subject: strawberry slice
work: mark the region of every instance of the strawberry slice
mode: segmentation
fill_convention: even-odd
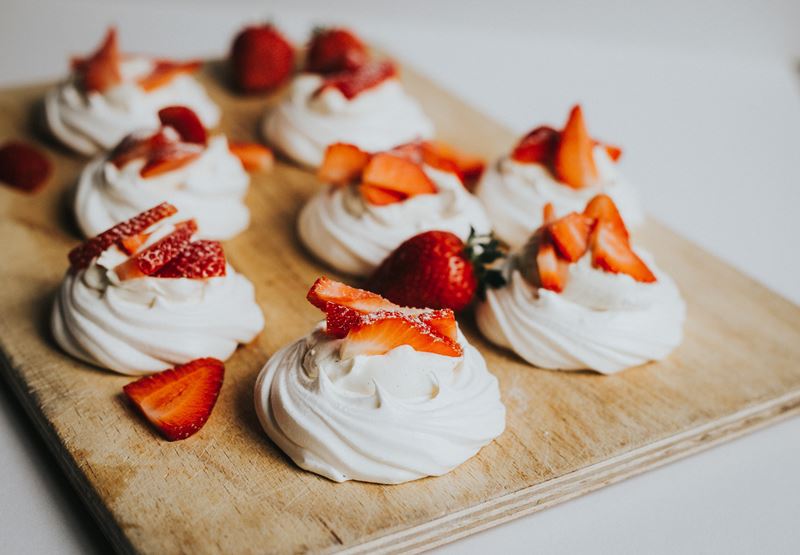
[[[589,237],[593,222],[592,218],[573,212],[549,224],[547,229],[559,255],[566,260],[570,262],[574,262],[581,258],[588,249]]]
[[[32,146],[16,141],[9,141],[0,148],[0,181],[5,183],[16,189],[29,193],[37,192],[45,183],[52,173],[52,166],[49,160],[37,149]]]
[[[643,261],[639,258],[631,248],[627,238],[616,225],[610,222],[598,221],[592,236],[592,265],[607,272],[614,273],[623,273],[632,277],[637,281],[646,283],[655,282],[656,277]]]
[[[365,184],[371,185],[409,197],[424,194],[431,194],[436,193],[436,187],[420,166],[405,158],[389,153],[379,153],[372,157],[363,172],[363,180]]]
[[[522,163],[537,163],[549,166],[552,164],[559,141],[561,133],[549,126],[540,126],[531,131],[520,140],[511,153],[511,157],[514,161]]]
[[[584,215],[599,221],[607,222],[615,226],[624,236],[626,240],[629,238],[629,233],[623,220],[613,200],[608,195],[600,194],[592,198],[586,206],[583,213]]]
[[[189,243],[173,258],[153,274],[157,278],[178,278],[201,279],[224,276],[226,275],[226,259],[221,242],[209,240],[198,240]]]
[[[314,73],[326,74],[356,70],[367,62],[368,56],[366,48],[359,38],[352,32],[346,29],[338,28],[315,30],[307,55],[305,70]]]
[[[397,75],[397,71],[393,63],[386,61],[373,61],[365,64],[353,71],[342,72],[331,76],[327,78],[315,94],[320,94],[325,90],[331,88],[337,88],[349,101],[362,92],[378,85],[388,79],[393,78]]]
[[[421,143],[421,150],[424,163],[441,170],[456,174],[462,182],[469,187],[475,184],[482,174],[485,168],[485,162],[482,158],[466,154],[441,141],[426,141]]]
[[[384,310],[388,311],[399,310],[401,307],[372,292],[352,287],[342,283],[333,281],[323,275],[314,282],[307,295],[307,300],[316,307],[324,311],[332,304],[343,306],[355,310],[360,313],[366,313]]]
[[[335,185],[344,185],[358,180],[370,159],[370,154],[351,144],[341,143],[330,144],[326,149],[323,161],[318,171],[317,176],[321,181]]]
[[[249,172],[264,171],[264,172],[271,171],[274,165],[274,156],[271,150],[266,146],[256,143],[234,142],[229,142],[228,148],[231,153],[239,159],[245,169]]]
[[[326,320],[326,325],[325,330],[326,334],[336,338],[344,338],[352,328],[360,325],[363,321],[364,313],[349,307],[333,303],[329,303],[325,308]]]
[[[617,162],[622,155],[623,151],[622,148],[614,145],[604,144],[603,147],[608,155],[612,161]]]
[[[563,131],[555,154],[554,165],[556,176],[564,183],[576,189],[587,187],[597,183],[598,173],[593,154],[594,143],[588,133],[581,107],[577,104],[570,112],[569,118]]]
[[[102,43],[96,52],[86,58],[77,58],[73,60],[72,65],[76,73],[78,82],[85,92],[103,92],[109,88],[122,82],[122,78],[120,70],[120,58],[116,29],[112,26],[108,31]]]
[[[405,194],[368,184],[362,184],[358,187],[363,198],[370,204],[378,206],[383,206],[403,201],[409,197]]]
[[[202,67],[202,62],[198,60],[187,62],[177,62],[166,60],[157,60],[153,69],[149,74],[138,81],[139,86],[145,91],[149,92],[161,87],[168,85],[173,79],[182,74],[193,73]]]
[[[191,237],[197,230],[196,222],[192,219],[176,224],[174,231],[119,265],[114,270],[120,280],[128,280],[152,275],[181,253],[185,247],[190,243]]]
[[[411,346],[415,351],[428,352],[445,356],[458,357],[464,354],[461,346],[453,340],[439,334],[417,319],[399,313],[387,312],[381,312],[364,317],[362,323],[350,329],[341,346],[340,356],[345,359],[360,355],[382,355],[397,347],[404,345]]]
[[[159,373],[141,378],[123,387],[124,393],[146,419],[169,441],[185,439],[199,431],[206,423],[217,400],[224,378],[224,362],[214,358],[201,358]]]
[[[161,146],[150,152],[147,161],[140,171],[140,175],[144,178],[151,178],[180,168],[199,157],[205,151],[203,146],[190,143],[172,143]]]
[[[552,242],[544,235],[539,244],[538,251],[536,255],[536,263],[538,271],[539,283],[540,287],[556,292],[562,292],[566,284],[568,267],[566,262],[560,259],[557,255],[556,249]]]
[[[543,221],[545,225],[551,223],[556,220],[554,205],[548,201],[543,208]]]
[[[437,309],[423,312],[417,316],[421,321],[443,336],[453,341],[457,341],[457,325],[454,311],[450,309]]]
[[[169,203],[162,203],[126,221],[122,222],[81,244],[70,251],[68,256],[72,269],[82,269],[88,267],[92,260],[114,244],[142,233],[156,223],[176,213],[177,209]]]
[[[114,147],[109,156],[109,160],[118,168],[122,168],[128,163],[136,159],[147,158],[151,151],[156,150],[173,143],[177,140],[163,131],[163,129],[153,134],[143,135],[140,133],[132,133],[128,135]]]
[[[183,142],[199,144],[205,146],[207,143],[207,133],[203,124],[195,112],[186,106],[171,106],[160,109],[158,113],[159,119],[163,126],[169,126],[175,129]]]
[[[117,244],[126,254],[131,255],[135,254],[144,243],[148,240],[152,233],[141,233],[129,237],[125,237],[119,240]]]

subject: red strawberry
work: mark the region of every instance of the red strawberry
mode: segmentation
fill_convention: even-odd
[[[486,164],[482,158],[465,154],[446,143],[439,141],[424,141],[420,145],[424,163],[438,169],[456,174],[462,182],[469,188],[477,182],[484,170]]]
[[[597,220],[609,223],[617,227],[627,240],[630,235],[621,216],[615,204],[611,198],[604,194],[599,194],[592,198],[586,206],[583,213],[584,215]]]
[[[153,274],[157,278],[178,278],[201,279],[226,275],[226,259],[222,245],[219,241],[203,240],[198,240],[189,243],[173,258]]]
[[[588,133],[581,107],[577,104],[570,113],[566,126],[562,132],[560,141],[556,150],[554,163],[555,173],[559,180],[571,187],[578,189],[595,184],[598,178],[598,173],[593,154],[594,143]]]
[[[119,67],[121,58],[118,47],[116,28],[110,27],[103,42],[96,52],[86,58],[73,60],[73,68],[76,72],[78,81],[85,92],[102,92],[113,86],[123,82]]]
[[[113,245],[125,239],[139,235],[156,223],[176,213],[177,209],[169,203],[162,203],[128,220],[118,224],[98,235],[88,240],[71,250],[68,256],[71,266],[75,269],[82,269],[88,267],[92,260]]]
[[[37,149],[32,146],[16,141],[9,141],[0,148],[0,180],[13,188],[30,193],[35,192],[43,186],[52,172],[52,166],[49,160]]]
[[[235,83],[244,93],[254,93],[268,91],[281,85],[290,77],[294,66],[294,51],[292,46],[284,36],[271,24],[248,27],[241,31],[236,37],[233,43],[230,58]]]
[[[622,151],[621,147],[616,146],[607,144],[603,145],[606,152],[613,162],[617,162],[622,155],[623,151]]]
[[[363,322],[349,330],[342,344],[340,352],[342,358],[349,358],[359,355],[382,355],[393,349],[402,345],[408,345],[417,351],[428,352],[445,356],[460,357],[463,353],[461,346],[456,342],[437,333],[417,319],[411,318],[399,313],[381,312],[364,317]]]
[[[521,163],[539,163],[551,167],[560,136],[560,132],[548,126],[540,126],[531,131],[520,140],[512,152],[511,157],[514,160]]]
[[[334,28],[318,30],[314,34],[307,54],[305,70],[309,72],[325,74],[356,70],[366,63],[368,58],[366,47],[356,35],[347,29]]]
[[[166,440],[173,441],[187,438],[199,431],[206,423],[217,400],[224,377],[224,362],[214,358],[201,358],[165,371],[141,378],[123,387],[124,393],[143,415],[161,434]]]
[[[611,273],[623,273],[633,277],[636,281],[648,283],[656,281],[656,277],[647,266],[635,253],[631,248],[625,235],[621,232],[620,228],[612,223],[600,220],[596,225],[592,237],[592,266]]]
[[[363,198],[370,204],[377,206],[383,206],[403,201],[408,198],[405,194],[368,184],[362,184],[358,187]]]
[[[330,144],[326,149],[323,161],[317,173],[318,178],[323,182],[338,185],[344,185],[359,180],[370,158],[370,154],[353,145],[344,143]]]
[[[262,171],[266,172],[271,171],[274,165],[274,156],[271,150],[266,146],[256,143],[229,142],[229,151],[239,159],[245,169],[250,172]]]
[[[324,276],[317,279],[308,292],[307,299],[314,306],[324,311],[332,304],[343,306],[361,313],[366,313],[384,310],[392,311],[402,308],[397,305],[372,292],[352,287],[342,283],[333,281]]]
[[[178,255],[189,243],[193,234],[198,230],[194,220],[188,220],[177,224],[174,231],[133,256],[113,269],[121,281],[152,275]]]
[[[163,108],[158,112],[159,120],[163,126],[169,126],[175,129],[183,142],[200,144],[205,146],[207,143],[207,133],[203,124],[194,111],[187,107],[183,106],[171,106]]]
[[[344,72],[333,75],[327,78],[316,94],[318,94],[324,90],[331,87],[339,89],[346,99],[352,99],[362,92],[378,85],[386,80],[397,76],[397,71],[393,63],[386,61],[373,61],[365,64],[355,71]]]
[[[147,161],[140,171],[140,175],[145,178],[154,177],[177,169],[189,163],[197,158],[202,154],[204,147],[190,143],[173,143],[158,148],[150,152]]]
[[[421,321],[429,326],[440,334],[454,341],[457,341],[457,326],[455,316],[453,310],[449,309],[429,310],[421,313],[417,316]]]
[[[379,293],[394,303],[405,306],[432,308],[449,308],[457,312],[463,310],[472,300],[477,291],[481,295],[485,285],[498,286],[504,282],[500,271],[486,268],[503,255],[498,250],[497,241],[486,236],[471,236],[466,244],[455,234],[444,231],[429,231],[417,235],[404,242],[384,260],[367,282],[367,288]]]
[[[344,338],[352,328],[362,323],[364,313],[358,311],[349,307],[333,303],[329,303],[325,309],[326,319],[325,333],[333,337],[340,338]]]
[[[175,78],[179,75],[189,73],[194,73],[202,67],[202,62],[197,60],[186,62],[176,62],[168,60],[158,60],[155,65],[151,73],[142,78],[138,82],[139,86],[144,90],[148,92],[167,85]]]
[[[389,153],[380,153],[373,156],[364,169],[362,176],[363,182],[367,185],[374,186],[399,195],[403,199],[422,194],[432,194],[436,192],[436,186],[425,173],[421,166],[405,158]]]
[[[581,258],[588,248],[589,237],[593,223],[592,219],[586,216],[573,212],[549,224],[547,228],[553,243],[561,257],[570,262],[574,262]]]
[[[121,168],[131,161],[142,158],[147,158],[150,152],[157,149],[173,143],[177,141],[177,139],[169,135],[162,129],[153,134],[144,135],[140,133],[133,133],[128,135],[114,147],[109,156],[109,159],[116,167]]]
[[[559,292],[563,291],[566,284],[567,272],[567,266],[566,262],[560,259],[552,242],[547,237],[543,237],[540,241],[538,251],[536,255],[536,265],[538,272],[538,286],[552,291]]]

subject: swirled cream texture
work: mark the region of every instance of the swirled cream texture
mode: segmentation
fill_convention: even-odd
[[[321,164],[327,146],[337,142],[347,142],[369,152],[383,151],[419,138],[432,138],[434,131],[433,125],[415,100],[406,93],[398,79],[390,78],[348,100],[338,89],[330,87],[315,95],[324,80],[320,76],[312,74],[302,74],[293,79],[288,97],[276,108],[266,115],[263,125],[263,133],[270,143],[294,160],[307,166],[317,167]]]
[[[211,138],[205,151],[195,160],[179,168],[153,177],[144,178],[139,174],[145,160],[135,160],[118,169],[105,155],[88,163],[79,178],[74,206],[77,221],[85,236],[91,237],[166,200],[177,207],[183,216],[196,218],[198,226],[198,236],[213,239],[229,239],[246,229],[249,223],[249,211],[244,202],[250,178],[238,158],[230,153],[226,138],[220,135]]]
[[[150,73],[155,63],[152,59],[144,57],[127,57],[119,63],[123,82],[103,92],[84,93],[77,86],[74,77],[48,91],[45,97],[45,114],[48,127],[55,137],[73,150],[88,156],[109,150],[128,134],[136,130],[159,127],[158,112],[161,108],[173,105],[183,105],[192,109],[207,128],[214,128],[220,121],[220,110],[208,96],[203,88],[190,74],[177,75],[168,83],[151,91],[145,91],[136,82]]]
[[[120,281],[111,269],[127,258],[114,247],[102,253],[86,270],[67,272],[58,292],[52,313],[51,326],[56,342],[68,353],[91,364],[129,375],[151,374],[202,357],[209,356],[225,360],[234,352],[238,344],[250,342],[263,328],[264,318],[255,300],[253,284],[228,266],[226,276],[198,280],[181,278],[144,278]]]
[[[255,407],[262,425],[269,436],[298,466],[338,482],[354,480],[387,484],[396,484],[424,477],[445,474],[471,457],[503,432],[505,425],[505,409],[501,401],[496,378],[488,372],[482,356],[460,335],[459,341],[465,350],[461,358],[414,351],[410,346],[400,346],[383,355],[361,356],[343,360],[339,356],[340,341],[326,336],[321,324],[312,334],[278,351],[263,368],[255,386]]]
[[[672,279],[656,267],[646,252],[636,251],[657,277],[657,282],[641,283],[624,274],[613,274],[591,267],[591,254],[570,265],[566,288],[560,294],[530,285],[515,268],[512,272],[510,283],[504,288],[487,291],[486,301],[479,304],[476,315],[479,329],[492,343],[511,349],[528,362],[542,368],[566,370],[589,369],[608,374],[651,361],[663,359],[680,344],[685,316],[685,303]]]
[[[490,229],[489,221],[479,201],[466,190],[455,175],[425,166],[424,170],[437,187],[437,193],[418,195],[401,202],[380,206],[366,202],[355,186],[330,188],[321,191],[311,198],[301,211],[298,222],[299,237],[311,253],[330,266],[344,273],[361,276],[368,275],[402,242],[424,231],[435,230],[450,231],[464,239],[468,238],[471,227],[480,233],[488,233]]]
[[[556,214],[565,214],[572,211],[581,212],[589,200],[602,192],[612,198],[626,223],[633,228],[640,225],[645,218],[636,190],[621,177],[614,163],[609,157],[603,147],[596,147],[593,152],[599,175],[597,186],[575,189],[560,182],[544,165],[532,163],[519,163],[508,157],[501,159],[485,173],[475,192],[483,204],[495,230],[497,236],[513,248],[521,247],[535,230],[541,226],[543,209],[548,202],[553,204]]]

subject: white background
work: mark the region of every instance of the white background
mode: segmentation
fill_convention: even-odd
[[[800,216],[800,2],[703,2],[688,0],[637,3],[620,0],[597,2],[423,1],[386,2],[345,0],[308,2],[158,2],[153,0],[90,2],[0,0],[0,87],[59,77],[66,71],[68,55],[93,50],[108,23],[118,23],[123,49],[178,57],[223,56],[236,29],[244,22],[271,18],[300,42],[312,24],[346,23],[520,133],[541,122],[561,124],[571,103],[582,101],[592,134],[624,147],[623,170],[640,188],[650,213],[794,302],[800,302]],[[704,453],[543,512],[479,534],[440,549],[440,553],[679,553],[799,553],[800,545],[800,419],[793,419]],[[0,552],[79,553],[108,551],[108,546],[4,384],[0,388]]]

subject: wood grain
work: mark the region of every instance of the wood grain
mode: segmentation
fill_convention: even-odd
[[[230,359],[220,400],[205,429],[189,440],[173,443],[162,441],[122,402],[121,387],[131,379],[104,372],[70,359],[55,347],[46,324],[52,300],[66,266],[66,253],[79,239],[67,205],[71,189],[84,161],[46,143],[57,170],[53,181],[39,195],[29,196],[1,187],[0,343],[4,374],[76,487],[117,549],[123,552],[174,553],[412,552],[422,550],[552,505],[681,457],[800,411],[800,310],[657,223],[650,222],[639,236],[676,279],[688,302],[688,317],[684,342],[669,359],[608,377],[587,373],[559,373],[534,369],[479,339],[469,313],[461,320],[468,336],[485,355],[491,370],[498,376],[508,413],[507,432],[451,474],[398,486],[332,482],[296,468],[262,433],[253,410],[252,388],[259,369],[274,350],[307,332],[320,316],[304,299],[308,285],[325,270],[301,250],[293,227],[300,205],[320,186],[311,174],[281,162],[272,175],[256,175],[247,200],[254,218],[249,231],[225,245],[231,262],[255,283],[259,302],[268,318],[264,333]],[[514,138],[509,132],[408,68],[403,79],[436,121],[441,138],[490,157],[508,149]],[[238,140],[255,139],[259,117],[277,99],[240,99],[226,91],[217,69],[209,66],[202,77],[225,113],[222,129]],[[37,140],[36,115],[44,85],[0,92],[0,141],[14,136]]]

